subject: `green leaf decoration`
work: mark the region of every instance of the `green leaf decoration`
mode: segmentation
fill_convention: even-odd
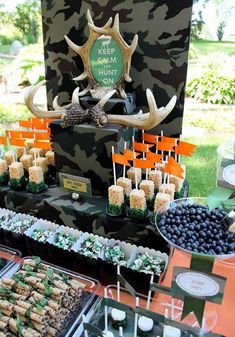
[[[17,314],[16,322],[16,326],[18,331],[18,335],[19,337],[23,337],[22,334],[23,325],[23,321],[20,319],[18,315]]]
[[[52,268],[48,268],[46,274],[47,277],[49,281],[53,281],[54,276],[54,272]]]

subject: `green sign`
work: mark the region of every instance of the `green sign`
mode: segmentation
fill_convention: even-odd
[[[118,83],[124,71],[124,67],[123,56],[121,49],[117,43],[113,38],[109,37],[104,37],[102,36],[96,40],[93,44],[91,48],[90,55],[90,62],[91,72],[94,79],[103,87],[113,87],[117,83]]]

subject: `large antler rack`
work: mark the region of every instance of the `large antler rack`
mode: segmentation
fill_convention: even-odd
[[[91,70],[89,57],[91,48],[96,39],[102,35],[109,36],[114,39],[119,46],[122,52],[124,63],[124,72],[119,81],[109,90],[116,89],[120,93],[121,98],[126,98],[126,94],[123,88],[123,81],[131,82],[132,80],[129,74],[130,72],[131,57],[137,46],[138,40],[138,35],[135,35],[131,45],[128,45],[123,38],[120,33],[119,24],[119,16],[117,13],[113,21],[111,17],[103,27],[97,27],[94,23],[91,16],[89,9],[88,8],[87,14],[87,18],[89,29],[89,35],[88,39],[84,45],[80,46],[71,41],[66,35],[65,38],[68,44],[82,59],[84,67],[84,72],[73,80],[77,81],[81,81],[87,78],[88,82],[87,87],[79,93],[79,97],[83,95],[90,91],[94,97],[99,97],[103,95],[102,90],[100,95],[94,89],[96,89],[100,86],[93,76]]]

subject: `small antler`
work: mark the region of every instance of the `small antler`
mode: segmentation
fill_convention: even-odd
[[[114,124],[120,124],[126,126],[147,130],[151,129],[158,125],[166,118],[173,109],[176,103],[177,97],[173,96],[169,102],[166,107],[161,107],[163,108],[158,109],[156,102],[152,93],[150,89],[146,89],[146,93],[149,109],[149,113],[131,115],[127,116],[121,115],[107,115],[108,119],[107,123]]]

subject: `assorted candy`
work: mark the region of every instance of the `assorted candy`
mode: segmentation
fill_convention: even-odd
[[[124,253],[119,245],[115,245],[112,247],[109,246],[105,248],[105,259],[107,262],[115,264],[115,265],[126,266],[127,264],[126,258]]]
[[[77,240],[77,238],[73,236],[63,232],[59,232],[55,244],[57,247],[65,249],[70,250]]]
[[[9,231],[11,231],[15,233],[20,233],[20,234],[24,233],[27,229],[33,225],[35,221],[34,219],[13,219],[9,225],[5,228]]]
[[[165,266],[165,264],[164,260],[159,257],[157,257],[150,255],[146,252],[144,253],[139,253],[134,262],[131,266],[131,269],[148,274],[160,275],[163,271]]]
[[[184,249],[195,252],[213,255],[230,254],[235,253],[235,237],[234,233],[229,232],[227,227],[226,229],[221,221],[228,214],[222,210],[218,209],[210,211],[207,206],[198,204],[182,204],[184,205],[179,205],[166,211],[166,213],[162,215],[158,225],[161,232],[166,238],[174,244]]]
[[[31,238],[32,238],[37,241],[42,242],[46,242],[48,239],[53,233],[52,231],[48,230],[44,230],[40,228],[36,228],[36,230],[35,228],[31,236]]]
[[[82,246],[78,253],[80,253],[88,257],[94,258],[98,258],[98,257],[101,253],[103,248],[104,248],[102,244],[99,242],[98,238],[97,238],[93,236],[89,236],[82,244]]]

